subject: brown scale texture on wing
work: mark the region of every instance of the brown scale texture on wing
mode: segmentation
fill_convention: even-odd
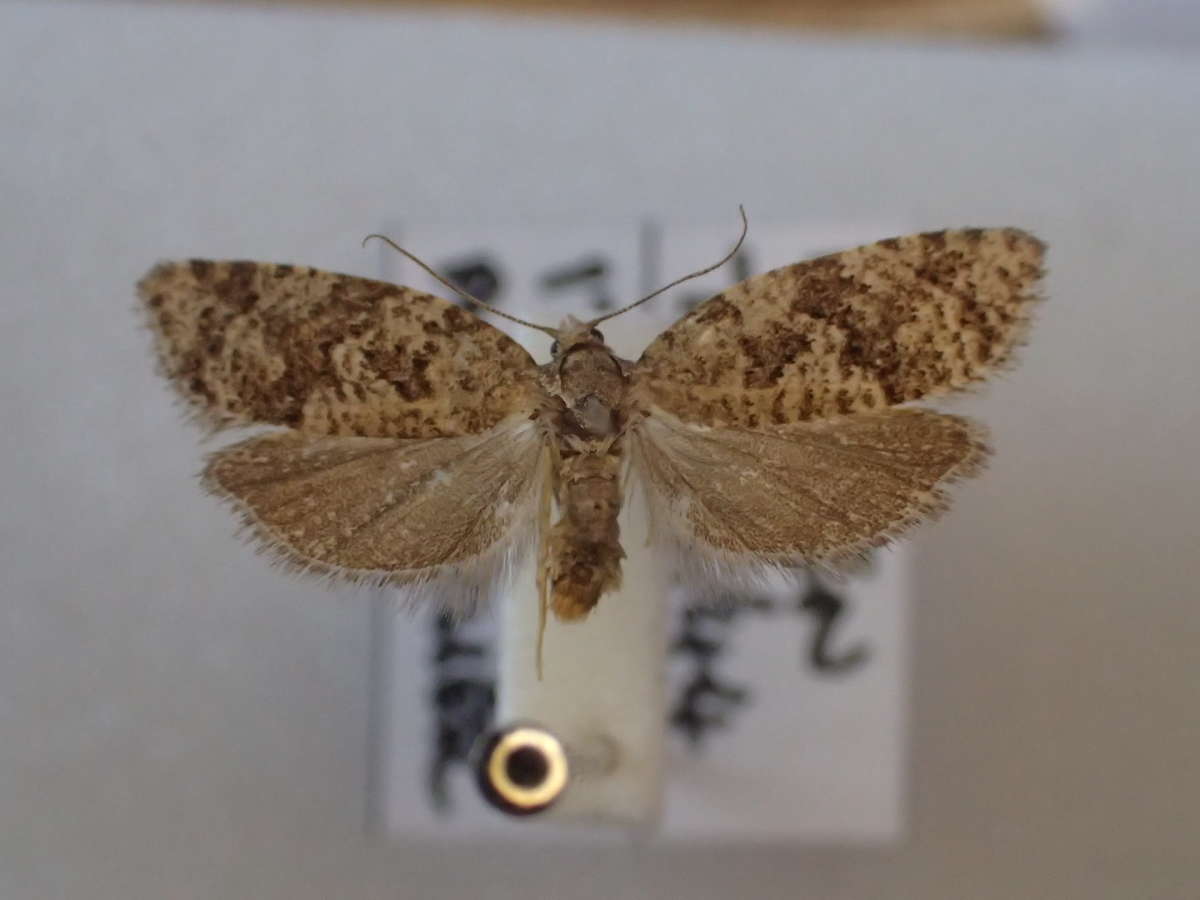
[[[315,436],[288,431],[255,437],[212,456],[204,475],[207,488],[237,505],[261,545],[290,567],[380,583],[410,583],[490,565],[502,566],[501,555],[531,527],[539,494],[538,465],[543,438],[536,425],[518,417],[483,435],[416,440]]]
[[[703,561],[739,565],[762,563],[794,565],[843,559],[885,542],[910,526],[941,511],[946,503],[944,485],[975,473],[987,454],[984,429],[962,418],[914,409],[901,409],[769,428],[757,432],[692,425],[656,410],[632,431],[635,459],[647,488],[655,541],[671,543]]]
[[[261,263],[195,260],[158,264],[137,286],[155,332],[162,370],[206,422],[214,426],[256,423],[286,425],[310,434],[379,437],[428,437],[480,433],[512,414],[534,409],[536,366],[526,350],[502,332],[448,301],[401,286],[304,267]]]
[[[1043,244],[1016,229],[970,229],[926,233],[893,239],[774,270],[745,281],[705,302],[662,334],[647,349],[633,371],[637,400],[642,407],[658,406],[690,422],[756,428],[875,410],[969,386],[1005,363],[1026,332],[1042,268]]]

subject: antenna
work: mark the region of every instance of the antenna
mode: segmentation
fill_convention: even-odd
[[[684,282],[704,275],[722,266],[735,256],[742,246],[748,230],[748,222],[743,206],[739,204],[738,210],[742,221],[742,228],[741,233],[735,245],[720,261],[707,267],[679,278],[632,303],[615,311],[591,320],[587,325],[594,326],[601,322],[622,314],[642,304],[664,292]]]
[[[502,311],[475,297],[451,282],[415,255],[401,247],[385,235],[379,234],[370,234],[361,241],[364,247],[369,240],[376,239],[382,241],[401,254],[416,264],[436,280],[462,298],[482,309],[508,320],[546,333],[556,338],[560,335],[556,329],[536,324],[511,315]]]

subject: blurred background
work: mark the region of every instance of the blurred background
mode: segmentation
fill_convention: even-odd
[[[1184,0],[948,0],[420,3],[96,3],[0,3],[0,271],[4,274],[0,542],[0,898],[727,898],[1196,898],[1200,876],[1200,627],[1197,553],[1200,293],[1193,272],[1200,231],[1200,5]],[[284,260],[379,276],[360,236],[390,223],[488,230],[622,228],[649,217],[675,229],[727,227],[739,201],[764,230],[899,223],[911,231],[965,225],[1017,225],[1049,242],[1048,298],[1019,368],[952,407],[991,424],[998,453],[987,475],[958,491],[953,513],[910,543],[915,579],[904,640],[901,830],[890,840],[631,843],[399,840],[366,826],[372,788],[372,650],[381,624],[368,599],[283,580],[232,539],[226,512],[199,494],[193,477],[205,450],[154,376],[132,306],[132,284],[156,258],[195,256]]]

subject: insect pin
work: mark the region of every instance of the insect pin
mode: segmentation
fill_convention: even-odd
[[[540,607],[563,621],[580,620],[621,583],[622,550],[617,519],[629,484],[645,492],[652,544],[673,554],[689,577],[719,581],[774,569],[833,563],[863,553],[944,510],[947,484],[977,472],[988,453],[985,428],[964,418],[912,405],[974,385],[1007,363],[1027,332],[1042,270],[1043,244],[1025,232],[1008,228],[948,230],[894,238],[755,275],[703,302],[656,337],[635,362],[618,358],[596,326],[730,260],[747,233],[744,211],[738,246],[720,262],[679,279],[635,302],[586,321],[569,316],[556,327],[526,322],[475,299],[398,246],[391,245],[474,306],[553,336],[552,358],[542,365],[503,331],[445,299],[398,285],[293,265],[196,260],[161,263],[137,285],[155,337],[161,370],[205,425],[275,427],[210,455],[202,477],[206,488],[235,506],[256,542],[287,568],[362,583],[430,588],[444,607],[461,610],[495,588],[535,544]]]

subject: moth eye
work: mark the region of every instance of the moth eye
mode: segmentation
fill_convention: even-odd
[[[559,344],[558,340],[553,340],[550,350],[552,356],[557,356],[559,352]]]
[[[591,336],[595,338],[598,342],[604,343],[605,341],[603,334],[596,328],[591,328]]]

